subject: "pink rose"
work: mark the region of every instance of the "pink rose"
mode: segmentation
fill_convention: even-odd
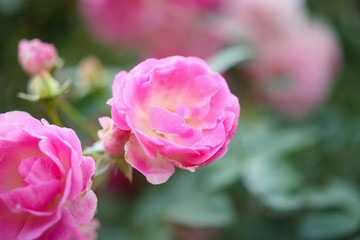
[[[253,42],[260,42],[262,43],[271,42],[291,33],[306,24],[307,20],[303,6],[303,0],[288,0],[284,1],[278,0],[224,0],[223,11],[224,9],[224,15],[233,20],[244,32],[244,36]],[[234,31],[234,29],[229,29],[230,31]]]
[[[265,104],[284,115],[292,117],[302,117],[320,105],[327,97],[331,88],[334,76],[339,64],[340,52],[336,39],[331,30],[324,24],[310,20],[307,15],[303,0],[289,0],[285,1],[273,0],[227,0],[225,11],[232,20],[243,30],[241,34],[255,50],[256,54],[255,58],[250,64],[240,66],[249,76],[248,81],[255,89],[257,94],[263,99]]]
[[[20,239],[24,240],[37,239],[71,239],[74,230],[81,226],[86,225],[93,218],[97,202],[95,194],[90,189],[92,183],[91,178],[95,169],[95,164],[92,158],[82,156],[80,141],[73,130],[50,125],[44,120],[40,121],[23,112],[14,111],[0,115],[0,218],[0,239]]]
[[[144,55],[149,56],[163,57],[176,54],[187,55],[194,55],[202,57],[207,57],[213,54],[223,43],[222,37],[214,30],[210,15],[210,11],[206,8],[202,7],[193,0],[85,0],[79,0],[79,10],[83,18],[85,23],[94,37],[104,43],[114,47],[132,48],[141,51]]]
[[[35,75],[39,73],[44,70],[51,70],[54,66],[57,59],[57,51],[53,45],[47,43],[41,42],[39,39],[27,40],[24,39],[19,42],[18,47],[18,59],[21,65],[25,72],[26,72],[30,75]]]
[[[115,78],[113,86],[113,98],[108,101],[112,108],[112,117],[117,127],[126,131],[131,131],[130,137],[125,146],[125,159],[133,167],[145,175],[148,181],[153,184],[159,184],[165,182],[174,172],[174,166],[187,170],[194,171],[201,166],[205,166],[225,154],[227,146],[236,130],[240,109],[238,100],[230,91],[224,78],[217,73],[211,71],[208,65],[200,58],[175,56],[162,59],[149,59],[139,64],[128,73],[120,72]]]
[[[140,31],[140,27],[138,20],[140,18],[141,10],[143,8],[142,0],[79,0],[79,10],[84,19],[84,23],[89,27],[94,37],[106,43],[114,45],[118,44],[119,40],[122,43],[129,43],[134,42],[139,37]]]
[[[111,118],[107,117],[103,117],[99,119],[100,125],[101,125],[103,129],[98,132],[99,137],[101,141],[106,152],[110,155],[115,156],[120,156],[125,154],[124,146],[129,137],[129,131],[125,131],[118,128],[116,126]]]
[[[326,99],[331,88],[336,70],[339,68],[340,52],[335,39],[331,31],[324,25],[317,23],[313,23],[305,28],[299,30],[297,35],[290,36],[270,45],[259,46],[259,58],[247,67],[247,71],[251,77],[250,81],[268,105],[279,112],[285,115],[297,117],[303,116],[317,107]]]

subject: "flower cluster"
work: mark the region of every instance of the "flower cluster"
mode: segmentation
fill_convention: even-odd
[[[153,184],[164,183],[174,172],[174,166],[192,171],[210,163],[224,155],[236,129],[240,110],[238,99],[231,93],[223,77],[210,69],[204,61],[195,57],[176,56],[160,59],[149,59],[141,63],[129,72],[121,72],[116,75],[113,85],[113,96],[108,102],[112,107],[112,118],[105,117],[98,119],[103,129],[97,132],[105,151],[113,159],[125,157],[127,163],[145,175],[148,181]],[[95,174],[95,161],[90,157],[83,156],[80,141],[73,130],[49,124],[45,119],[39,121],[26,112],[14,111],[0,114],[0,235],[0,239],[95,239],[99,221],[93,219],[97,203],[97,198],[91,189],[92,183],[91,177]],[[53,85],[58,89],[59,85],[50,72],[57,57],[57,51],[53,46],[36,39],[31,41],[23,40],[19,42],[19,60],[24,70],[33,76],[30,85],[35,93],[41,95],[40,102],[56,104],[57,95],[53,92],[49,95]],[[54,122],[59,121],[54,110],[50,115]]]

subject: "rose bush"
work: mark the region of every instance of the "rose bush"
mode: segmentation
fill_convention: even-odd
[[[26,72],[30,75],[35,75],[39,73],[44,70],[51,70],[54,66],[58,56],[56,48],[52,44],[44,43],[38,39],[28,40],[24,39],[19,42],[18,47],[18,59],[21,65],[25,72]]]
[[[24,112],[14,111],[0,115],[0,239],[20,239],[24,240],[35,239],[78,239],[81,234],[79,227],[86,225],[93,218],[97,203],[97,199],[94,193],[90,188],[92,183],[91,178],[95,169],[95,163],[92,158],[83,156],[80,142],[73,130],[50,125],[45,120],[41,122]]]
[[[240,109],[237,97],[231,94],[226,82],[220,74],[211,71],[208,65],[200,58],[175,56],[162,59],[149,59],[141,63],[129,72],[120,72],[115,78],[113,85],[113,98],[108,102],[112,107],[112,117],[117,127],[125,131],[130,131],[130,136],[125,145],[125,159],[133,167],[145,175],[148,181],[153,184],[159,184],[165,182],[174,172],[174,166],[192,171],[211,162],[225,154],[227,146],[236,130]]]

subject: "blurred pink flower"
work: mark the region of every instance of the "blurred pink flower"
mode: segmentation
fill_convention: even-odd
[[[132,131],[129,140],[125,146],[125,159],[133,167],[145,175],[148,181],[153,184],[159,184],[165,182],[174,172],[174,166],[191,171],[208,164],[225,154],[227,146],[236,130],[240,109],[238,100],[230,91],[225,80],[218,73],[212,72],[206,63],[199,58],[174,56],[162,59],[149,59],[139,64],[128,73],[120,72],[115,78],[113,86],[113,98],[108,101],[112,108],[112,117],[117,127],[126,131]]]
[[[51,44],[45,43],[38,39],[28,40],[23,39],[19,42],[18,47],[18,59],[21,65],[25,72],[26,72],[30,75],[35,75],[39,73],[44,70],[51,70],[54,66],[57,59],[57,51],[55,47]]]
[[[307,22],[306,16],[303,7],[303,0],[288,0],[284,1],[278,0],[224,0],[223,9],[225,15],[240,25],[244,33],[243,37],[247,38],[249,41],[262,43],[277,40],[287,36],[298,29],[303,27]]]
[[[98,132],[99,137],[101,141],[106,152],[110,155],[115,156],[120,156],[125,154],[124,146],[129,137],[129,131],[125,131],[118,128],[116,126],[111,118],[107,117],[101,117],[103,118],[99,118],[100,125],[101,125],[103,129]]]
[[[94,193],[90,188],[92,183],[91,178],[95,169],[95,163],[92,158],[82,156],[80,141],[73,130],[50,125],[45,120],[41,122],[24,112],[13,111],[0,115],[0,198],[0,239],[22,239],[26,240],[35,239],[70,239],[74,228],[88,224],[93,217],[96,209],[97,199]]]
[[[255,61],[248,66],[247,71],[251,79],[251,84],[256,88],[267,104],[277,111],[286,115],[298,117],[302,116],[318,107],[325,100],[328,95],[332,85],[334,75],[339,66],[340,53],[335,39],[330,30],[320,23],[314,23],[298,32],[298,35],[292,35],[270,45],[259,46],[259,59]]]
[[[176,54],[187,55],[194,55],[202,57],[207,57],[216,51],[223,42],[222,37],[213,31],[210,18],[207,9],[198,5],[195,0],[91,0],[81,0],[79,3],[79,10],[83,17],[85,22],[93,36],[103,42],[112,46],[119,47],[139,49],[147,56],[151,56],[162,57]]]
[[[284,115],[298,117],[303,116],[317,107],[325,100],[331,88],[334,75],[339,66],[340,52],[336,40],[330,29],[323,24],[308,19],[302,0],[289,0],[285,1],[273,0],[228,0],[225,11],[232,20],[241,27],[243,36],[255,50],[257,55],[251,63],[241,66],[244,71],[248,73],[250,84],[254,86],[258,94],[263,98],[265,103]]]

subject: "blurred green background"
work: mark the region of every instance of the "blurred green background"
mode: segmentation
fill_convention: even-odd
[[[315,113],[301,120],[289,120],[279,116],[247,98],[240,78],[230,83],[231,90],[238,95],[242,107],[238,130],[231,143],[227,154],[221,159],[192,173],[180,170],[166,183],[159,186],[151,186],[140,174],[135,173],[133,185],[129,184],[121,174],[111,179],[108,185],[97,190],[99,204],[96,217],[100,220],[99,239],[133,239],[138,240],[207,239],[292,240],[343,239],[360,240],[360,46],[360,0],[310,0],[305,3],[311,14],[325,20],[334,28],[342,49],[342,66],[328,101]],[[20,40],[37,38],[55,45],[61,58],[65,59],[65,67],[61,73],[57,73],[58,79],[64,81],[69,78],[76,82],[76,66],[85,56],[92,55],[97,57],[104,67],[103,84],[77,98],[76,92],[81,90],[73,87],[68,95],[76,108],[97,126],[97,117],[110,114],[110,108],[104,104],[111,95],[111,82],[116,72],[124,69],[128,70],[142,59],[135,53],[125,50],[115,51],[98,43],[89,36],[78,14],[76,0],[0,0],[0,111],[24,110],[39,118],[48,116],[40,106],[17,98],[17,92],[26,92],[28,77],[17,62],[17,45]],[[68,127],[73,127],[83,140],[83,147],[92,143],[83,133],[62,115]]]

